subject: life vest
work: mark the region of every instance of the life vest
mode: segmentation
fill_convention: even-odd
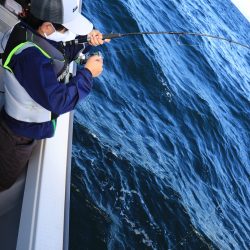
[[[13,56],[22,53],[22,51],[30,47],[35,47],[46,57],[52,60],[53,69],[59,80],[67,74],[68,70],[68,63],[65,59],[63,53],[56,48],[43,38],[29,30],[28,28],[19,23],[14,28],[8,41],[3,57],[3,66],[6,70],[3,70],[3,80],[5,91],[5,102],[4,107],[7,114],[17,120],[27,122],[36,123],[40,123],[50,121],[57,116],[50,111],[46,109],[39,104],[34,100],[31,97],[18,81],[9,65]],[[16,41],[16,37],[18,37],[18,41]]]

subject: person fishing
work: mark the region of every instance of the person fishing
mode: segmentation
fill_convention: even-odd
[[[65,77],[69,71],[69,63],[75,59],[77,54],[81,51],[85,53],[90,50],[91,46],[96,46],[101,45],[109,40],[103,41],[101,33],[97,30],[93,29],[93,24],[80,14],[78,7],[77,0],[31,0],[30,10],[26,11],[21,20],[14,28],[11,33],[9,38],[2,58],[3,62],[4,72],[3,80],[5,84],[5,104],[0,113],[0,191],[7,189],[13,184],[25,169],[30,158],[33,150],[38,140],[53,137],[56,129],[56,125],[58,116],[74,109],[78,102],[84,99],[91,91],[93,84],[93,78],[98,76],[102,73],[103,67],[103,61],[101,57],[97,55],[91,56],[87,61],[84,67],[78,70],[75,76],[71,77],[71,79],[64,85]],[[77,44],[64,46],[62,42],[65,42],[82,36],[87,36],[88,44],[82,45]]]

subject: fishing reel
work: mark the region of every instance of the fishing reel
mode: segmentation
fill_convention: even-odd
[[[101,52],[99,51],[95,51],[97,52],[87,53],[86,54],[80,53],[78,57],[75,61],[78,65],[85,65],[88,59],[91,57],[96,55],[102,58],[103,58],[103,56]]]

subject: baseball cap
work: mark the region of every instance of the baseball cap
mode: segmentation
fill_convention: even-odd
[[[41,20],[48,21],[54,23],[61,24],[72,32],[78,35],[85,35],[91,32],[93,28],[93,24],[79,12],[79,7],[78,0],[31,0],[31,14],[37,18]]]

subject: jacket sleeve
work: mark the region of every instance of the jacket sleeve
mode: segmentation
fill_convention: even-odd
[[[38,50],[34,47],[26,49],[21,53],[13,57],[11,64],[11,67],[17,79],[31,97],[38,103],[45,108],[58,115],[73,110],[77,103],[88,95],[92,89],[93,83],[92,74],[86,69],[79,70],[73,78],[66,84],[58,82],[52,66],[52,60],[47,58]]]

